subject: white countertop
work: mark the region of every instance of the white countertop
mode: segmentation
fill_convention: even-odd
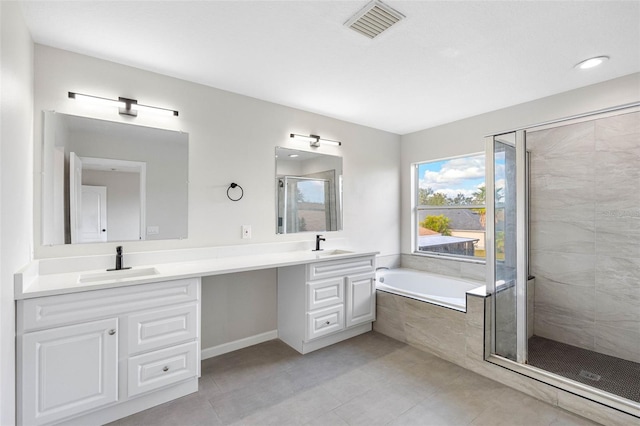
[[[130,271],[155,268],[156,274],[122,278],[112,278],[86,283],[79,283],[80,277],[105,272],[105,268],[84,270],[76,270],[69,272],[42,273],[43,268],[37,260],[15,275],[15,300],[117,287],[177,279],[216,275],[280,267],[377,255],[379,252],[343,252],[335,250],[329,250],[318,252],[306,250],[259,254],[254,253],[250,254],[203,259],[189,260],[182,256],[182,260],[174,262],[163,262],[133,265]]]

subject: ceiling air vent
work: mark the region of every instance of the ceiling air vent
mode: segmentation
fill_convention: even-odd
[[[379,1],[375,0],[369,3],[362,9],[347,21],[344,25],[369,38],[373,39],[399,21],[405,17],[402,14],[390,7]]]

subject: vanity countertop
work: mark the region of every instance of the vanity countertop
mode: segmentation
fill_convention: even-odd
[[[216,275],[320,262],[354,258],[364,256],[374,256],[379,252],[357,252],[338,250],[329,250],[318,252],[306,250],[274,253],[241,255],[192,260],[185,259],[180,261],[137,265],[128,270],[132,275],[119,278],[101,278],[108,275],[104,269],[95,269],[67,272],[41,273],[37,259],[15,275],[15,300],[117,287],[177,279]],[[90,282],[80,282],[83,277],[91,277]],[[134,275],[139,271],[141,275]]]

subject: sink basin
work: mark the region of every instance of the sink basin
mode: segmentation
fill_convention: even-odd
[[[350,254],[355,253],[352,251],[336,249],[332,250],[326,250],[318,252],[317,251],[317,256],[322,257],[339,255]]]
[[[94,273],[81,274],[78,279],[78,283],[87,283],[105,281],[148,276],[152,276],[158,274],[157,268],[152,267],[146,268],[138,268],[126,269],[115,271],[109,271]]]

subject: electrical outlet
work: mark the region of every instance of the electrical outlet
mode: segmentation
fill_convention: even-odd
[[[242,238],[245,239],[250,239],[251,237],[251,225],[242,225]]]

